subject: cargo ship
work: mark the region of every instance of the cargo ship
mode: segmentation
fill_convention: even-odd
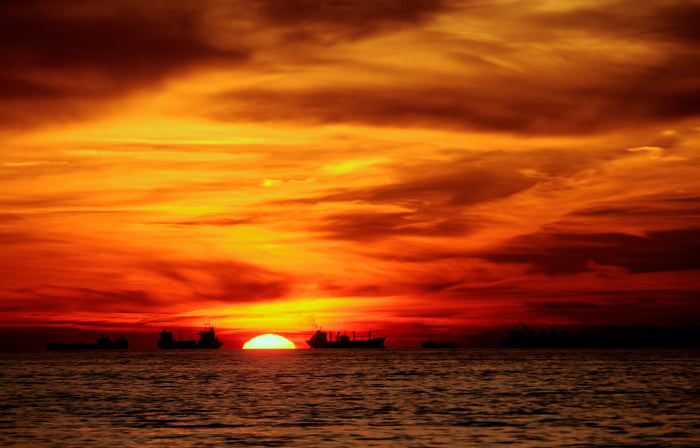
[[[333,333],[319,330],[306,342],[311,348],[320,349],[329,349],[333,348],[342,349],[379,348],[384,348],[385,337],[371,338],[371,330],[366,339],[357,339],[354,330],[352,339],[347,335],[341,335],[339,331],[334,337]]]
[[[114,341],[107,337],[98,338],[96,343],[88,343],[84,342],[72,343],[56,343],[50,342],[46,344],[48,350],[107,350],[122,349],[120,350],[128,349],[128,342],[126,338],[122,337]]]
[[[191,340],[174,340],[172,332],[170,332],[164,329],[160,334],[160,339],[157,344],[158,348],[165,349],[219,349],[224,344],[215,336],[214,327],[206,327],[204,331],[198,333],[199,337],[199,341]]]

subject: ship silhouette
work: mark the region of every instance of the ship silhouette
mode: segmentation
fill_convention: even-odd
[[[422,343],[422,348],[428,349],[439,348],[457,348],[458,344],[456,343],[439,343],[433,340],[427,340]]]
[[[354,330],[352,339],[346,335],[341,335],[339,331],[334,337],[333,333],[319,330],[306,342],[311,348],[320,349],[331,349],[335,348],[340,349],[382,348],[384,348],[385,337],[371,338],[371,330],[366,339],[357,339]]]
[[[128,341],[123,336],[113,342],[109,337],[104,336],[98,339],[96,343],[88,343],[84,342],[72,343],[58,343],[48,342],[46,346],[48,350],[107,350],[122,349],[120,350],[128,349]]]
[[[569,335],[568,331],[558,332],[550,326],[548,331],[542,330],[538,333],[530,329],[524,322],[520,322],[520,326],[514,326],[513,329],[509,330],[506,339],[501,343],[502,347],[511,348],[563,348],[593,345],[593,341],[579,338],[575,338]]]
[[[581,348],[652,347],[700,347],[700,326],[670,327],[618,326],[598,327],[571,333],[567,330],[557,330],[550,326],[546,329],[533,330],[521,321],[519,326],[517,325],[508,331],[506,338],[502,341],[501,346],[508,348]]]
[[[174,340],[172,332],[170,332],[165,329],[160,333],[160,339],[157,344],[158,348],[165,349],[219,349],[224,344],[215,336],[214,327],[207,326],[204,331],[198,333],[199,337],[199,341],[191,340]]]

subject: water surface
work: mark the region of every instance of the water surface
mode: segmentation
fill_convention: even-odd
[[[700,446],[700,350],[479,350],[329,350],[243,351],[239,350],[51,352],[0,355],[0,446],[123,447],[160,446],[211,446],[436,447],[513,445],[526,447],[601,446]]]

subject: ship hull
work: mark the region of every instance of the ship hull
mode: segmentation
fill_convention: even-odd
[[[160,334],[161,337],[156,346],[161,349],[219,349],[223,344],[215,335],[213,327],[207,327],[205,331],[198,333],[200,337],[198,341],[192,340],[174,340],[171,332],[164,330]]]
[[[196,341],[192,340],[193,341],[173,341],[169,343],[165,343],[159,342],[157,346],[161,349],[194,349],[198,348],[196,345]]]
[[[216,344],[203,346],[204,345],[198,345],[195,341],[191,341],[192,343],[193,344],[185,343],[190,341],[180,341],[179,343],[171,344],[158,344],[158,348],[163,349],[217,349],[221,347],[221,343],[217,345]]]
[[[48,350],[124,350],[128,349],[128,346],[107,346],[99,344],[81,343],[47,343],[46,346]]]
[[[307,342],[310,347],[316,349],[371,349],[384,348],[384,342],[386,338],[376,338],[368,340],[330,341],[320,341],[308,340]]]

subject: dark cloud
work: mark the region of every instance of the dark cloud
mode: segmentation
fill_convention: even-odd
[[[596,6],[588,6],[553,12],[540,12],[528,16],[532,22],[541,26],[549,32],[570,34],[577,32],[584,32],[613,39],[660,42],[659,41],[679,42],[685,44],[695,44],[700,42],[700,33],[696,24],[700,21],[700,5],[697,1],[679,2],[658,1],[641,4],[624,0]]]
[[[688,4],[655,2],[641,6],[630,2],[615,2],[594,7],[571,9],[562,12],[546,12],[530,8],[514,8],[511,12],[487,7],[490,19],[465,16],[465,27],[492,19],[498,24],[487,44],[468,37],[459,48],[452,42],[430,36],[424,45],[433,45],[437,54],[451,55],[463,65],[446,71],[436,64],[435,73],[427,74],[425,67],[413,72],[408,68],[400,73],[384,72],[395,81],[367,83],[324,83],[302,89],[278,91],[268,87],[257,87],[216,95],[213,99],[218,106],[210,110],[210,116],[223,121],[260,121],[314,124],[346,123],[385,126],[438,128],[543,134],[588,134],[648,123],[669,122],[700,115],[700,53],[697,49],[700,6],[694,2]],[[587,46],[581,40],[608,42],[620,52],[601,52],[595,45]],[[345,17],[340,22],[352,25],[352,18]],[[644,53],[634,57],[639,48],[645,48]]]
[[[552,312],[562,312],[560,311],[569,312],[567,311],[580,312],[583,310],[597,310],[602,308],[601,304],[585,302],[577,301],[568,301],[564,302],[548,301],[531,301],[526,304],[538,310],[542,310],[549,314]]]
[[[687,2],[670,2],[654,9],[653,14],[655,25],[654,31],[669,37],[675,40],[679,40],[694,45],[700,44],[700,29],[697,25],[700,21],[700,2],[696,1],[691,1]]]
[[[495,249],[490,253],[483,254],[484,258],[496,262],[531,264],[533,270],[554,274],[569,274],[594,270],[595,266],[617,266],[637,273],[648,272],[693,269],[700,269],[700,260],[697,256],[700,250],[700,229],[695,228],[647,232],[646,236],[641,236],[619,233],[605,233],[583,234],[543,232],[516,237],[507,243],[504,247]]]
[[[371,241],[381,237],[386,237],[392,235],[398,235],[406,232],[414,223],[411,221],[409,213],[340,213],[325,217],[323,224],[313,228],[319,230],[326,232],[329,237],[336,239],[345,239],[359,241]]]
[[[216,106],[203,105],[204,113],[219,120],[324,123],[352,123],[382,126],[407,126],[528,133],[576,134],[602,131],[649,122],[680,119],[700,115],[700,92],[697,20],[700,15],[697,3],[654,3],[640,7],[624,1],[605,5],[551,12],[479,6],[479,10],[500,24],[487,44],[468,37],[460,51],[446,41],[435,40],[435,51],[461,59],[465,69],[428,75],[424,72],[394,74],[395,82],[375,84],[317,84],[313,88],[280,91],[262,87],[228,92],[211,97]],[[265,0],[249,4],[211,0],[200,2],[84,2],[52,1],[5,2],[0,12],[0,116],[3,128],[82,118],[116,98],[189,70],[220,64],[236,66],[261,55],[270,70],[278,70],[277,62],[305,64],[310,56],[292,46],[310,47],[319,61],[331,56],[325,46],[418,26],[442,13],[468,10],[471,2],[417,0],[339,1],[293,0]],[[622,62],[608,54],[593,56],[577,47],[561,47],[571,33],[644,44],[657,51],[655,56]],[[527,67],[518,61],[529,56],[527,43],[538,44],[556,42],[542,66]],[[494,63],[489,57],[495,53],[506,63]],[[551,61],[560,61],[552,71]]]
[[[54,2],[33,1],[4,3],[0,11],[0,58],[3,62],[0,73],[0,120],[4,126],[24,126],[47,120],[52,121],[81,116],[94,109],[97,103],[155,83],[175,73],[204,64],[217,62],[238,63],[248,58],[248,51],[242,48],[219,48],[206,39],[203,15],[191,3],[171,4],[163,2],[154,2],[145,7],[137,2],[74,2],[58,0]]]
[[[70,192],[66,193],[60,192],[48,192],[43,194],[25,195],[16,194],[15,196],[8,196],[0,198],[0,207],[20,209],[35,209],[39,208],[43,209],[55,207],[68,207],[80,205],[85,202],[85,195],[75,192]]]
[[[3,312],[27,313],[57,313],[61,315],[69,315],[73,313],[127,313],[137,315],[141,313],[164,314],[174,314],[214,305],[276,300],[285,297],[292,289],[293,281],[289,276],[249,264],[232,261],[170,261],[166,262],[150,262],[121,269],[114,267],[102,269],[112,274],[111,280],[120,286],[113,288],[104,287],[106,279],[82,272],[79,286],[69,279],[63,284],[42,283],[61,276],[61,267],[44,266],[29,275],[24,284],[29,286],[0,290],[0,307]],[[131,279],[142,277],[144,270],[151,274],[156,274],[155,281],[143,290],[139,282]],[[10,270],[7,274],[0,268],[0,276],[7,288],[15,279]]]
[[[354,212],[348,212],[329,215],[323,218],[320,224],[310,226],[311,230],[322,232],[326,238],[343,240],[369,242],[399,236],[432,236],[443,237],[464,235],[475,227],[475,223],[459,218],[439,218],[410,213]]]
[[[209,218],[203,217],[205,218],[197,218],[189,220],[166,222],[160,222],[157,224],[171,225],[169,226],[182,227],[207,226],[217,226],[226,227],[242,225],[248,225],[256,222],[255,220],[246,218],[239,219],[231,218]]]
[[[373,222],[379,227],[395,227],[434,218],[423,216],[423,212],[448,209],[451,216],[445,219],[439,224],[434,224],[448,232],[457,231],[465,221],[454,213],[462,207],[504,198],[530,188],[539,181],[526,176],[519,171],[519,167],[508,166],[504,163],[506,156],[500,152],[452,160],[448,162],[422,162],[408,166],[390,166],[398,178],[395,182],[360,188],[339,188],[314,197],[289,199],[267,202],[268,205],[285,205],[330,202],[349,202],[382,205],[390,204],[416,210],[411,215],[366,211],[355,213],[341,214],[328,220],[356,217],[358,221],[367,220],[369,225]],[[530,167],[537,163],[524,160],[524,165]]]
[[[309,225],[310,230],[323,232],[326,238],[355,241],[373,241],[400,236],[423,236],[446,237],[463,236],[484,225],[484,221],[467,213],[468,206],[504,198],[530,188],[537,183],[536,179],[526,177],[513,168],[507,168],[498,162],[501,155],[492,155],[460,159],[447,163],[423,162],[410,167],[397,167],[397,175],[402,178],[393,183],[362,188],[338,189],[317,197],[286,200],[287,204],[338,202],[384,206],[388,205],[404,207],[406,211],[389,212],[378,209],[370,209],[330,214]]]
[[[176,289],[183,290],[187,300],[193,301],[200,304],[205,302],[234,303],[277,300],[284,297],[290,293],[294,283],[292,278],[285,274],[279,273],[254,265],[237,261],[165,261],[145,264],[145,268],[161,276],[180,283],[172,286]]]
[[[527,178],[513,169],[504,167],[499,171],[492,169],[466,165],[470,163],[458,160],[447,164],[426,164],[420,167],[420,171],[426,173],[394,183],[360,190],[353,189],[328,195],[322,200],[331,201],[360,201],[372,203],[390,203],[398,205],[415,206],[438,204],[453,206],[463,206],[506,197],[533,186],[537,180]]]
[[[20,291],[15,291],[3,298],[3,311],[8,311],[30,313],[53,312],[64,313],[79,312],[114,313],[137,313],[155,311],[164,304],[149,292],[141,290],[119,289],[112,290],[72,286],[50,285],[42,285],[34,288],[24,288]]]
[[[409,86],[404,83],[356,86],[322,86],[296,91],[278,91],[262,89],[239,90],[215,96],[214,103],[227,105],[212,111],[211,117],[227,121],[299,122],[317,124],[349,123],[382,126],[439,128],[545,134],[585,134],[629,126],[633,124],[675,120],[700,115],[700,83],[695,75],[700,65],[699,58],[678,60],[669,58],[661,62],[628,67],[616,73],[607,68],[604,60],[593,62],[601,65],[599,76],[584,82],[574,74],[574,68],[563,69],[559,77],[553,80],[551,75],[532,73],[477,77],[461,80],[449,79],[422,81]]]
[[[677,291],[663,290],[659,291],[616,291],[607,293],[604,291],[593,294],[587,301],[581,301],[580,298],[569,301],[553,300],[532,300],[524,302],[531,317],[543,321],[555,322],[560,321],[577,322],[590,325],[610,324],[623,325],[648,324],[661,325],[680,325],[697,324],[700,314],[700,305],[696,291]]]
[[[64,242],[63,240],[46,234],[38,234],[20,230],[6,231],[0,230],[0,246],[5,246],[14,245],[18,246],[29,245],[38,245]],[[0,219],[0,223],[2,223],[2,219]]]
[[[700,217],[700,198],[668,198],[663,200],[666,202],[676,202],[681,204],[686,203],[687,207],[678,207],[674,209],[665,204],[661,204],[655,203],[650,199],[648,204],[637,204],[633,206],[626,204],[596,206],[578,210],[571,214],[572,217],[603,217],[620,218],[624,217],[639,218],[657,218],[661,216],[668,220],[679,218],[695,218]]]
[[[79,287],[61,287],[71,299],[71,306],[82,311],[105,312],[132,313],[138,313],[149,309],[152,310],[158,309],[162,304],[158,298],[152,296],[149,292],[141,290],[131,290],[127,289],[117,290],[103,290],[91,288]]]
[[[73,2],[62,0],[47,2],[29,0],[25,2],[7,1],[0,9],[0,110],[1,127],[19,128],[44,123],[79,119],[98,112],[111,101],[140,89],[152,87],[161,81],[187,71],[216,65],[234,67],[251,60],[256,49],[264,51],[293,42],[315,45],[325,45],[344,40],[353,40],[424,21],[445,7],[441,1],[415,0],[382,0],[375,2],[338,2],[291,0],[269,0],[251,3],[210,0],[173,3],[159,0],[146,3],[133,0],[97,2]]]
[[[389,32],[426,21],[438,13],[448,9],[447,2],[440,0],[377,0],[369,2],[358,0],[262,0],[255,3],[265,25],[286,29],[285,39],[295,41],[310,41],[329,44],[347,40],[353,40],[384,32]]]

